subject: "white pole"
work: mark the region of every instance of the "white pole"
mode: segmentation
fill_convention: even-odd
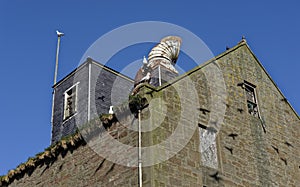
[[[139,176],[139,187],[142,187],[142,153],[141,148],[142,150],[141,139],[141,110],[138,110],[138,160]]]
[[[50,132],[51,135],[50,140],[50,144],[52,144],[52,139],[53,125],[54,110],[54,103],[55,93],[55,89],[53,89],[52,94],[52,107],[51,122],[51,134]]]
[[[55,85],[57,80],[58,63],[59,50],[60,46],[60,40],[61,36],[65,35],[64,34],[58,31],[56,31],[58,37],[57,44],[56,57],[55,72],[54,77],[54,81],[53,85]],[[54,105],[55,93],[55,89],[53,89],[52,96],[52,108],[51,123],[51,136],[50,145],[52,142],[51,143],[52,138],[53,125],[54,109]]]
[[[162,83],[161,80],[161,69],[159,64],[158,68],[159,72],[159,85],[160,87]]]
[[[91,63],[93,63],[89,61],[88,64],[89,62],[88,67],[88,115],[87,113],[88,122],[90,121],[91,105]]]
[[[60,40],[61,36],[59,34],[58,37],[57,43],[56,58],[55,70],[54,79],[54,86],[56,83],[57,79],[58,65],[58,60],[59,52],[60,44]]]

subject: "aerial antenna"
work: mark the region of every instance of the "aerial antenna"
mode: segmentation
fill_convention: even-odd
[[[59,50],[60,46],[60,42],[61,36],[64,36],[64,33],[60,32],[57,30],[56,29],[56,33],[58,37],[57,43],[56,58],[55,70],[54,79],[54,85],[56,84],[57,80],[58,63]]]

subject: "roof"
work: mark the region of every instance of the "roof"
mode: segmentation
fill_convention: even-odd
[[[6,186],[12,183],[15,179],[21,178],[27,173],[29,176],[35,169],[35,168],[41,165],[51,165],[57,158],[60,155],[66,154],[68,151],[73,150],[82,145],[85,145],[85,142],[80,133],[78,131],[72,135],[65,137],[55,144],[50,146],[43,152],[36,154],[35,157],[30,157],[26,162],[21,164],[14,169],[9,171],[7,175],[3,176],[0,176],[0,186]]]
[[[249,51],[259,65],[274,85],[283,98],[286,98],[282,92],[274,81],[258,59],[250,48],[245,39],[242,39],[237,45],[233,47],[228,49],[222,53],[211,59],[200,65],[181,75],[166,83],[159,87],[155,87],[151,85],[147,84],[143,84],[139,86],[142,87],[147,87],[153,89],[151,90],[159,91],[171,85],[180,80],[205,67],[219,59],[228,54],[238,49],[243,46],[245,46]],[[300,121],[300,117],[290,103],[287,100],[287,103],[295,114]]]
[[[57,82],[57,83],[52,86],[52,88],[55,88],[63,82],[68,79],[84,67],[90,63],[91,63],[98,66],[107,71],[112,73],[113,74],[117,75],[117,76],[127,80],[133,83],[134,81],[134,80],[126,75],[123,74],[100,63],[101,62],[96,61],[89,57],[88,57],[85,62],[84,62],[78,67],[72,71],[63,78]]]

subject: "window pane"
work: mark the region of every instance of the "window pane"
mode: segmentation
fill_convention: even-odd
[[[255,103],[255,100],[254,89],[246,85],[246,88],[245,86],[247,100],[252,102]]]
[[[245,85],[245,89],[247,102],[248,113],[254,116],[259,117],[258,108],[257,102],[256,101],[255,90],[255,86],[253,86],[249,83],[250,84],[246,83],[243,85]]]
[[[76,92],[77,86],[74,86],[72,89],[68,90],[65,94],[64,111],[64,119],[66,119],[70,117],[74,114],[76,113]]]
[[[257,104],[253,103],[249,101],[247,103],[249,115],[250,114],[254,116],[258,117],[258,111]]]

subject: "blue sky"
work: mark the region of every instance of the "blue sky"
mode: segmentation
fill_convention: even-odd
[[[94,41],[104,34],[122,25],[140,21],[160,21],[172,23],[188,29],[202,39],[216,56],[224,51],[226,46],[232,47],[241,40],[241,36],[245,35],[251,48],[283,93],[299,114],[300,110],[299,97],[300,63],[298,57],[300,49],[300,10],[300,2],[295,0],[278,3],[274,1],[241,1],[237,0],[227,1],[148,1],[76,1],[46,1],[30,0],[26,1],[4,0],[0,2],[0,57],[1,61],[0,80],[2,80],[0,96],[0,123],[1,127],[0,136],[1,147],[0,160],[0,176],[37,153],[42,151],[49,146],[50,140],[51,126],[50,122],[51,114],[52,85],[53,81],[56,45],[57,39],[55,30],[59,29],[66,33],[61,42],[60,61],[58,79],[62,78],[75,68],[76,68],[83,54]]]

